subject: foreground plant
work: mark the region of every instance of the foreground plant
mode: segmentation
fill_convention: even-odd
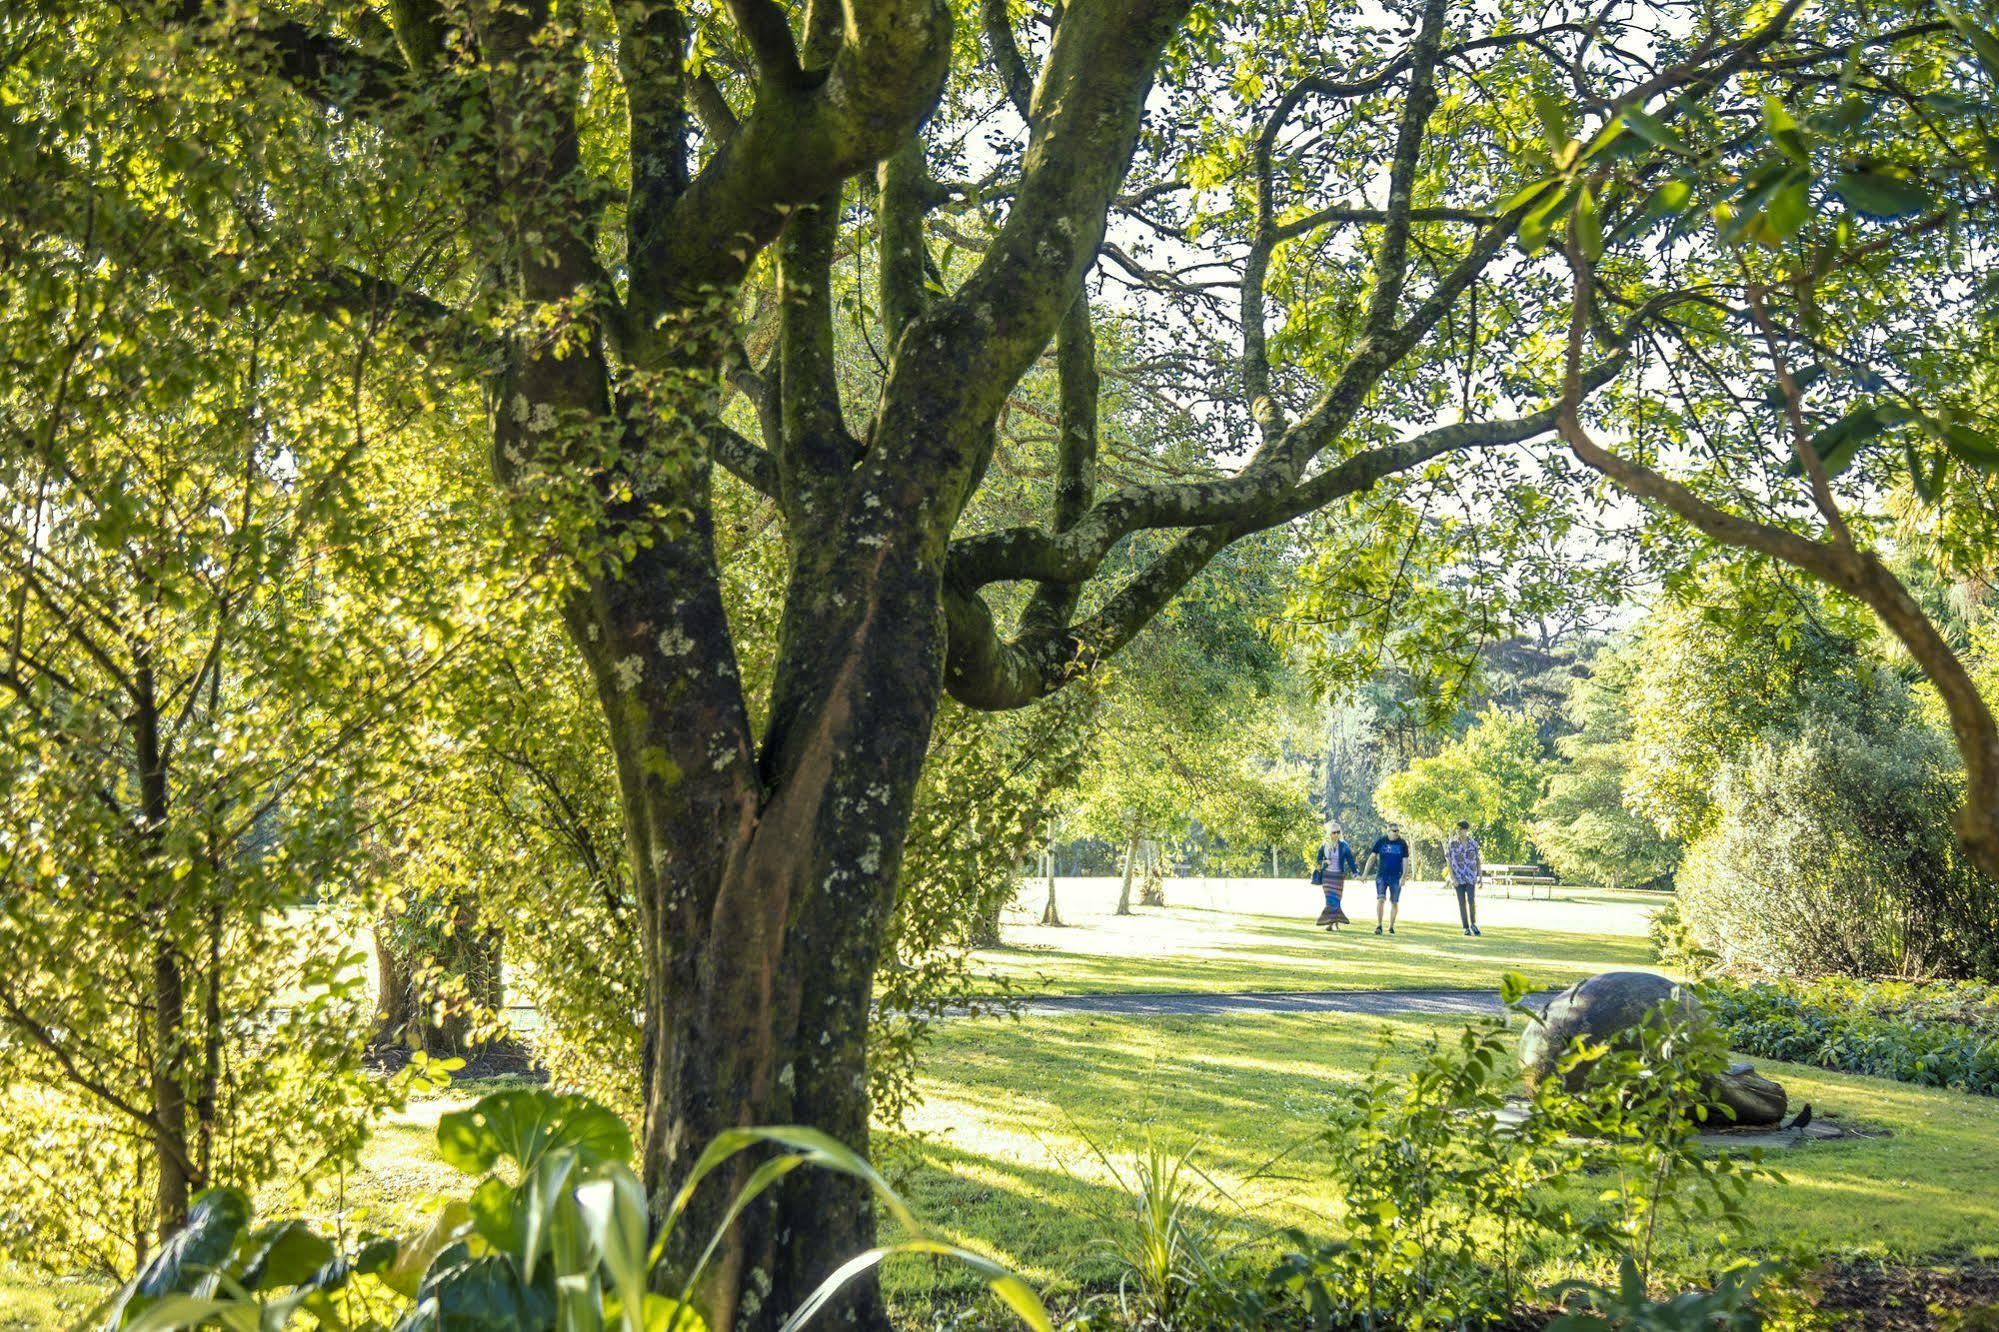
[[[425,1229],[408,1237],[370,1237],[348,1252],[298,1219],[252,1225],[252,1206],[239,1190],[211,1190],[197,1198],[188,1223],[113,1301],[103,1332],[167,1332],[204,1325],[240,1332],[276,1332],[302,1316],[330,1330],[394,1327],[400,1332],[455,1332],[499,1328],[564,1332],[708,1332],[695,1301],[730,1226],[758,1196],[801,1167],[835,1171],[860,1181],[898,1222],[906,1237],[853,1255],[782,1321],[787,1332],[808,1323],[851,1279],[897,1253],[943,1256],[971,1268],[1026,1327],[1052,1332],[1039,1296],[1004,1267],[927,1233],[887,1181],[856,1153],[811,1128],[789,1127],[738,1129],[712,1140],[656,1225],[632,1161],[632,1138],[622,1119],[586,1098],[534,1090],[497,1092],[439,1121],[437,1147],[443,1160],[479,1180],[467,1196],[445,1203]],[[697,1190],[723,1165],[747,1156],[746,1182],[723,1202],[721,1227],[697,1241],[695,1262],[677,1268],[666,1259]]]

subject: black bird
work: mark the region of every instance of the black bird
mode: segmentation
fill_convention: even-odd
[[[1801,1133],[1812,1122],[1813,1112],[1811,1103],[1805,1103],[1788,1127]]]

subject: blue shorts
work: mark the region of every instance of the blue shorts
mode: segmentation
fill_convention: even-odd
[[[1376,880],[1377,899],[1385,898],[1398,905],[1402,883],[1401,878],[1390,881]]]

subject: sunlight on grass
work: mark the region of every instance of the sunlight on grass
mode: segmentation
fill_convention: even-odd
[[[1372,887],[1348,893],[1347,908],[1357,923],[1336,934],[1313,926],[1318,890],[1281,880],[1177,881],[1168,886],[1168,906],[1115,917],[1116,882],[1086,879],[1057,881],[1067,927],[1041,927],[1023,906],[1005,923],[1005,946],[977,954],[976,969],[995,983],[1009,982],[1029,994],[1202,992],[1427,988],[1493,989],[1508,970],[1556,985],[1611,969],[1652,969],[1652,949],[1645,933],[1658,896],[1590,889],[1558,889],[1558,901],[1496,898],[1480,905],[1481,937],[1466,937],[1457,923],[1455,900],[1438,885],[1411,884],[1404,895],[1402,920],[1396,936],[1374,936]],[[1039,909],[1036,884],[1028,883],[1019,901]]]
[[[1021,1268],[1057,1293],[1115,1280],[1115,1269],[1100,1241],[1107,1215],[1122,1204],[1089,1143],[1120,1153],[1140,1146],[1149,1128],[1174,1142],[1198,1142],[1200,1162],[1233,1202],[1210,1209],[1238,1241],[1286,1224],[1329,1233],[1338,1223],[1327,1145],[1316,1140],[1333,1089],[1358,1079],[1386,1032],[1399,1062],[1433,1029],[1456,1030],[1457,1019],[1381,1019],[1316,1013],[1176,1019],[1073,1015],[955,1022],[942,1028],[925,1067],[926,1102],[903,1134],[880,1146],[921,1213],[939,1219],[959,1240]],[[1892,1129],[1886,1140],[1822,1143],[1771,1155],[1786,1179],[1756,1185],[1749,1250],[1816,1256],[1852,1254],[1903,1258],[1999,1254],[1999,1100],[1766,1063],[1800,1101],[1845,1119]],[[885,1279],[896,1298],[918,1308],[964,1288],[964,1278],[940,1266],[892,1266]]]

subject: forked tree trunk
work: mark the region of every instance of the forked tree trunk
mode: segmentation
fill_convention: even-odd
[[[1051,836],[1045,853],[1046,883],[1047,889],[1043,912],[1039,923],[1044,926],[1062,927],[1064,923],[1060,917],[1057,898],[1056,867],[1054,844]]]
[[[1115,913],[1118,917],[1132,915],[1131,902],[1135,866],[1140,853],[1141,841],[1138,822],[1134,820],[1129,834],[1124,861],[1120,894]]]
[[[809,1124],[865,1154],[868,1148],[867,1041],[872,990],[912,806],[943,682],[937,575],[907,533],[850,530],[796,552],[767,732],[761,747],[751,745],[704,517],[683,539],[658,541],[568,609],[573,635],[590,662],[610,724],[639,900],[646,975],[643,1172],[654,1199],[671,1198],[699,1153],[722,1131],[751,1125]],[[722,1244],[701,1292],[709,1326],[750,1332],[777,1327],[831,1272],[875,1243],[873,1200],[864,1187],[841,1174],[801,1169],[740,1217]],[[753,1155],[710,1177],[676,1235],[670,1264],[683,1264],[706,1244],[756,1159]],[[886,1327],[876,1282],[863,1275],[824,1318],[830,1325]]]

